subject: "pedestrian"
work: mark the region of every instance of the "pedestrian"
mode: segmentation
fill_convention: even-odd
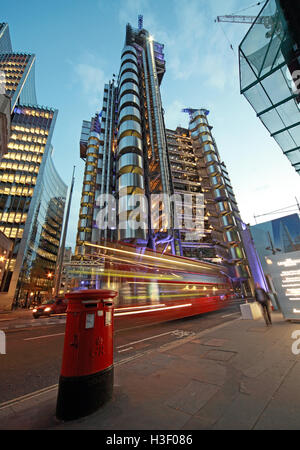
[[[270,297],[266,291],[258,284],[260,283],[256,283],[255,294],[256,301],[261,305],[263,313],[264,318],[267,326],[272,325],[271,313],[270,306]]]

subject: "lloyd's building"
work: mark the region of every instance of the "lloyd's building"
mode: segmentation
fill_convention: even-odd
[[[51,141],[57,116],[57,110],[51,108],[38,106],[35,91],[35,54],[14,53],[11,46],[8,24],[2,23],[0,27],[0,70],[3,95],[9,103],[9,117],[10,125],[7,141],[7,146],[0,162],[0,231],[12,242],[10,254],[0,255],[6,261],[1,274],[0,299],[0,310],[22,305],[27,306],[34,300],[41,300],[51,292],[63,221],[67,187],[60,177],[56,170],[51,156],[53,151]]]
[[[164,46],[155,41],[140,21],[137,29],[127,24],[125,44],[121,54],[121,62],[118,78],[105,85],[102,109],[89,121],[83,122],[80,144],[80,153],[85,165],[75,256],[78,261],[84,259],[86,250],[85,242],[104,245],[108,242],[127,242],[139,248],[147,247],[158,252],[167,252],[180,256],[215,262],[221,261],[229,266],[233,282],[249,294],[251,287],[251,275],[241,235],[241,219],[225,165],[221,159],[207,119],[207,111],[203,109],[188,110],[190,117],[189,129],[166,130],[160,87],[165,71]],[[202,196],[203,205],[191,203],[190,213],[194,213],[202,207],[202,230],[195,241],[187,229],[178,227],[178,210],[180,217],[181,206],[176,205],[177,199],[187,194]],[[98,201],[108,194],[117,200],[108,209],[116,212],[116,222],[109,227],[99,227],[99,220],[104,204]],[[137,198],[146,198],[147,202],[139,209],[139,221],[145,225],[137,228],[123,225],[134,213],[137,204],[127,200],[134,194]],[[165,208],[161,208],[161,202],[156,204],[158,196],[170,198],[175,195],[175,201],[169,202]],[[158,208],[160,215],[150,214]],[[164,221],[164,213],[171,219]]]

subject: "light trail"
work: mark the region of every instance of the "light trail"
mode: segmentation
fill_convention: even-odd
[[[186,304],[184,305],[172,306],[164,308],[160,308],[149,310],[135,311],[123,313],[119,313],[115,314],[115,317],[123,316],[128,315],[140,314],[152,312],[166,310],[175,309],[184,308],[192,306],[192,304]]]

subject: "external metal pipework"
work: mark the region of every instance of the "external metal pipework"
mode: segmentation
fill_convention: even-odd
[[[219,189],[223,189],[225,184],[219,167],[218,154],[214,144],[214,140],[211,134],[206,115],[204,110],[198,110],[192,114],[191,118],[190,129],[191,130],[193,139],[197,139],[200,143],[205,160],[207,176],[208,175],[212,193]],[[236,237],[229,230],[225,234],[227,242],[231,245],[237,241]],[[221,210],[227,210],[229,215],[231,211],[227,209],[225,203],[221,200],[216,200],[217,204],[219,205]],[[207,157],[211,155],[211,162]]]
[[[99,155],[100,141],[100,133],[96,130],[99,125],[98,123],[96,127],[96,122],[100,118],[96,115],[92,122],[94,126],[89,122],[90,132],[86,144],[84,177],[79,215],[79,219],[77,239],[77,255],[79,257],[84,255],[84,248],[81,244],[87,240],[92,240],[93,224],[93,209],[95,201],[95,189],[97,177],[97,171]]]
[[[148,72],[145,52],[144,49],[142,54],[143,58],[143,65],[145,81],[145,87],[147,102],[148,122],[149,128],[150,142],[152,153],[152,158],[155,159],[154,144],[153,130],[152,123],[152,115],[150,99],[150,95],[148,77]]]
[[[112,82],[110,86],[111,90],[111,95],[110,114],[109,135],[108,155],[107,170],[106,189],[106,193],[110,193],[111,192],[110,185],[111,177],[109,176],[111,172],[112,166],[112,154],[113,134],[114,124],[115,102],[115,93],[114,82]]]
[[[152,154],[156,160],[159,159],[160,170],[161,194],[166,194],[166,199],[164,206],[164,215],[171,219],[171,222],[167,219],[168,226],[168,230],[159,230],[163,232],[162,236],[157,235],[156,240],[156,244],[170,242],[172,246],[172,251],[175,252],[174,243],[174,233],[173,229],[174,213],[169,200],[172,193],[172,186],[170,168],[167,151],[167,143],[166,139],[162,105],[158,78],[152,38],[147,34],[145,41],[145,46],[143,50],[143,62],[145,74],[145,80],[149,81],[150,87],[147,91],[148,83],[146,85],[147,100],[148,108],[152,106],[151,105],[148,100],[151,94],[152,101],[153,115],[155,126],[156,143],[158,155],[155,155],[155,147],[152,126],[152,111],[149,117],[150,123],[149,129],[152,148]],[[151,219],[150,221],[151,230],[155,230]],[[147,71],[147,66],[149,71],[149,78]]]
[[[170,186],[170,178],[168,170],[168,163],[167,159],[166,154],[167,145],[165,140],[164,127],[162,116],[162,107],[158,79],[156,69],[153,47],[153,42],[151,38],[148,38],[146,42],[146,50],[148,62],[150,79],[152,97],[154,118],[156,126],[156,134],[161,170],[161,178],[163,193],[171,195]]]
[[[138,207],[130,196],[137,194],[145,195],[144,180],[144,174],[142,133],[140,107],[140,93],[137,74],[138,74],[138,67],[137,54],[134,47],[128,45],[122,50],[119,84],[118,109],[119,114],[118,121],[117,169],[117,191],[119,196],[118,203],[119,220],[118,227],[118,237],[120,240],[129,239],[146,239],[146,226],[136,229],[132,225],[130,218],[130,214],[134,209]]]
[[[112,156],[113,136],[115,108],[115,101],[116,89],[114,85],[114,80],[107,85],[105,85],[105,91],[107,91],[107,98],[105,95],[103,107],[106,109],[102,115],[101,127],[104,127],[103,145],[102,145],[101,149],[103,153],[103,159],[101,179],[101,187],[100,194],[102,195],[111,193],[111,182]],[[100,231],[100,239],[106,240],[108,237],[109,229],[105,229]]]
[[[229,246],[229,261],[237,263],[243,262],[245,255],[243,250],[238,228],[230,202],[223,173],[221,169],[221,164],[216,144],[211,134],[211,128],[206,117],[207,113],[205,110],[197,110],[191,114],[191,120],[189,128],[191,132],[192,138],[200,143],[201,153],[200,158],[202,158],[206,167],[206,173],[208,177],[211,194],[217,209],[221,226],[224,231],[224,237]],[[245,276],[245,272],[241,266],[235,265],[236,276],[240,277]]]
[[[109,137],[109,130],[107,113],[105,118],[103,118],[104,130],[103,151],[103,165],[102,170],[101,191],[101,195],[108,192],[105,191],[106,184],[107,168],[108,149],[109,143],[109,141],[108,143]],[[105,85],[105,87],[108,92],[107,91],[106,108],[106,112],[110,111],[112,101],[111,97],[112,97],[111,92],[110,85]]]

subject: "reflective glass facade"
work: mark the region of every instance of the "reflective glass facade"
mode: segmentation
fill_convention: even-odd
[[[11,102],[10,138],[0,164],[0,231],[12,242],[12,249],[1,284],[0,293],[0,309],[10,309],[13,302],[17,305],[24,304],[28,306],[33,300],[40,300],[51,293],[62,228],[67,188],[56,171],[51,156],[52,150],[51,141],[58,110],[38,106],[35,91],[35,55],[12,52],[7,24],[0,24],[0,70],[6,74],[1,78],[4,83],[6,97]]]
[[[57,111],[51,109],[20,105],[15,108],[11,126],[11,136],[8,146],[8,151],[4,156],[0,165],[0,229],[13,243],[13,249],[5,282],[1,287],[2,290],[23,299],[32,292],[36,295],[42,295],[50,288],[55,266],[63,220],[63,216],[66,193],[66,187],[55,170],[51,157],[51,139],[57,115]]]
[[[7,95],[5,95],[6,91],[6,73],[0,68],[0,159],[6,151],[9,137],[10,133],[10,125],[11,103],[11,98]],[[10,37],[8,24],[4,23],[0,23],[0,55],[3,53],[8,53],[12,52],[12,49]]]
[[[9,30],[9,27],[7,23],[0,23],[0,54],[3,53],[10,53],[12,52],[12,48]]]
[[[5,76],[4,83],[5,81],[5,94],[11,98],[11,112],[13,112],[14,108],[17,104],[29,104],[33,105],[37,104],[35,89],[35,55],[13,53],[4,53],[0,55],[0,71],[4,72]]]
[[[298,1],[274,0],[268,0],[259,15],[242,42],[239,48],[241,93],[245,96],[256,112],[258,116],[274,138],[297,172],[300,173],[300,84],[299,80],[300,74],[300,34],[299,30],[300,12],[300,5]]]
[[[282,254],[300,250],[300,219],[298,214],[291,214],[291,215],[258,224],[250,227],[251,232],[255,245],[264,269],[267,269],[266,258],[272,256],[273,252]]]
[[[36,299],[40,299],[51,292],[59,246],[63,221],[67,190],[66,186],[62,181],[55,168],[49,151],[44,160],[38,177],[36,191],[32,201],[28,231],[26,229],[26,241],[24,255],[21,265],[21,269],[17,286],[16,299],[16,303],[24,302],[33,293]],[[20,257],[18,263],[22,260]]]
[[[18,106],[15,110],[11,125],[11,135],[8,147],[8,152],[4,155],[0,165],[0,230],[10,239],[22,238],[25,223],[27,218],[30,201],[32,197],[48,139],[50,129],[55,111],[39,109],[34,107],[24,107]]]

